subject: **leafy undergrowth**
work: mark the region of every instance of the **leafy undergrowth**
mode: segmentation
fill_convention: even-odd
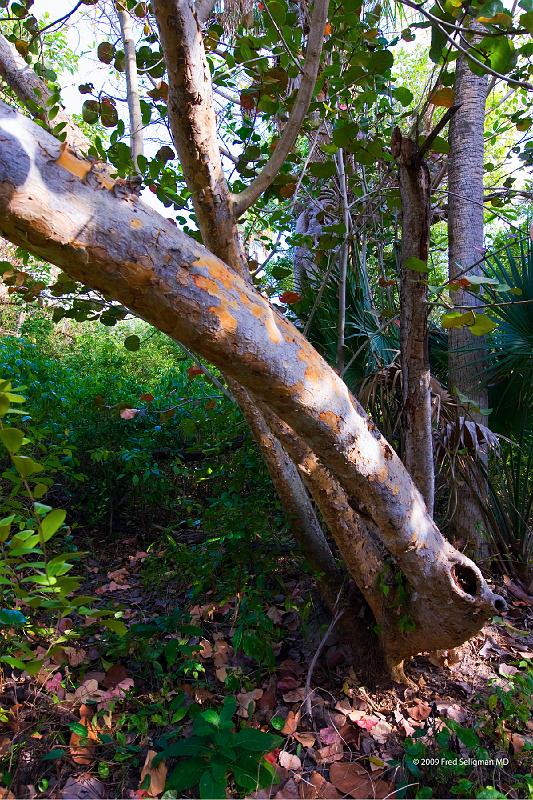
[[[35,677],[6,667],[2,687],[2,726],[0,749],[5,797],[199,797],[251,796],[262,798],[473,797],[530,797],[532,671],[527,665],[531,656],[523,629],[531,626],[530,601],[514,583],[507,587],[511,601],[509,614],[459,650],[443,655],[440,663],[420,658],[410,670],[418,688],[396,686],[370,693],[350,667],[347,646],[334,638],[327,645],[312,677],[312,718],[304,714],[306,672],[318,642],[310,632],[317,627],[319,611],[312,604],[312,583],[291,551],[273,553],[268,580],[235,586],[242,575],[231,570],[236,545],[198,539],[198,531],[184,531],[145,549],[139,536],[115,543],[95,540],[85,566],[85,589],[106,604],[112,604],[129,631],[123,637],[88,626],[69,635],[71,620],[63,618],[64,643],[58,645]],[[207,583],[216,561],[218,579],[212,588]],[[246,568],[246,548],[240,539],[241,565]]]
[[[251,797],[261,798],[530,797],[531,716],[531,598],[514,581],[505,581],[510,611],[457,651],[420,659],[408,667],[414,686],[393,686],[371,692],[350,665],[350,648],[332,633],[310,676],[308,671],[329,621],[316,599],[315,582],[294,547],[257,456],[243,436],[236,412],[197,378],[185,361],[162,382],[160,360],[145,364],[127,385],[112,379],[122,371],[123,352],[111,347],[68,353],[58,366],[23,342],[6,341],[6,380],[0,387],[0,438],[3,451],[0,582],[3,607],[0,613],[0,797],[38,798]]]

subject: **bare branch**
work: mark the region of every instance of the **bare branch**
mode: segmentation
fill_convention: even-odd
[[[130,138],[133,162],[138,172],[138,157],[143,154],[144,148],[142,126],[142,115],[140,103],[135,42],[133,36],[133,30],[130,16],[127,11],[117,10],[125,56],[125,72],[127,91],[127,98],[130,122]]]
[[[48,111],[52,109],[49,103],[51,97],[51,93],[46,85],[23,59],[7,39],[0,33],[0,75],[22,104],[35,118],[40,119],[51,132],[63,123],[62,132],[66,133],[66,139],[68,143],[81,152],[86,152],[90,146],[90,142],[72,121],[70,117],[61,109],[54,118],[53,122],[48,119]]]
[[[196,13],[199,23],[203,25],[208,19],[212,12],[214,7],[216,4],[216,0],[197,0],[195,5]]]
[[[279,172],[295,142],[310,105],[319,70],[329,4],[329,0],[315,0],[311,19],[311,23],[302,78],[289,119],[271,157],[261,172],[247,188],[233,198],[234,213],[237,218],[241,216],[263,193],[271,184]]]

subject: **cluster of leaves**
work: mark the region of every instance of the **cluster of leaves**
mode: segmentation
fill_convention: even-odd
[[[236,732],[233,717],[238,707],[234,697],[226,697],[219,712],[213,709],[204,710],[197,704],[183,708],[183,717],[187,712],[192,722],[192,736],[174,741],[176,734],[172,732],[157,743],[163,747],[152,763],[155,767],[162,759],[183,758],[169,776],[166,786],[178,793],[198,786],[200,798],[225,797],[229,780],[233,781],[240,793],[248,793],[277,782],[275,767],[262,756],[282,743],[281,737],[250,727],[242,727]]]
[[[13,416],[23,414],[19,407],[25,401],[19,389],[13,389],[10,380],[0,380],[0,439],[10,464],[2,473],[3,495],[1,506],[4,517],[0,521],[0,589],[3,605],[8,606],[0,610],[0,662],[33,674],[39,672],[45,657],[62,642],[68,641],[70,635],[61,629],[60,620],[65,617],[99,619],[102,626],[113,630],[117,628],[113,612],[95,609],[93,605],[94,597],[78,594],[81,580],[70,574],[73,567],[73,561],[79,560],[83,554],[77,551],[55,552],[54,544],[61,539],[60,533],[64,528],[66,513],[63,509],[55,509],[41,501],[50,489],[52,480],[43,474],[45,465],[29,454],[27,448],[32,444],[22,429],[13,423]]]

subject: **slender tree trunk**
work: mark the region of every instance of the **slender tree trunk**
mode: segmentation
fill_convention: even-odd
[[[138,157],[144,153],[143,140],[143,130],[138,81],[136,50],[130,14],[126,11],[117,10],[119,20],[122,40],[125,54],[125,69],[127,96],[130,124],[130,139],[133,163],[138,171]]]
[[[471,71],[465,57],[461,55],[456,62],[455,103],[459,107],[450,124],[450,149],[448,174],[449,279],[481,274],[476,264],[483,256],[484,234],[483,200],[484,123],[487,88],[487,75],[478,76]],[[459,423],[466,417],[486,424],[486,417],[479,413],[479,408],[487,408],[487,393],[482,381],[485,372],[486,342],[484,337],[473,336],[467,327],[449,329],[448,348],[449,385],[452,392],[468,399],[468,403],[459,403]],[[456,541],[473,543],[479,557],[486,555],[486,545],[482,537],[483,521],[481,508],[486,499],[486,491],[473,491],[467,480],[455,487],[457,500],[452,520],[452,533]],[[459,290],[451,294],[452,301],[464,312],[469,307],[475,309],[481,301],[479,297],[469,291]]]
[[[428,306],[427,272],[408,268],[408,259],[413,258],[427,265],[430,228],[430,173],[416,142],[403,136],[397,127],[393,135],[392,151],[399,168],[399,180],[402,205],[402,220],[400,296],[401,359],[403,404],[402,415],[403,460],[415,483],[425,500],[428,513],[432,516],[434,501],[434,469],[431,410],[430,375],[427,326]]]
[[[338,299],[337,351],[336,369],[339,375],[343,375],[345,364],[344,352],[345,346],[346,302],[346,290],[349,246],[348,242],[350,219],[348,204],[347,186],[344,161],[344,153],[341,147],[337,155],[337,164],[344,229],[344,239],[340,249],[339,260]]]

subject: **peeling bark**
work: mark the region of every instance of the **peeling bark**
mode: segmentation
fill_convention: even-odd
[[[431,410],[430,373],[427,329],[428,301],[427,273],[406,268],[406,259],[413,257],[427,263],[429,243],[431,208],[430,200],[431,184],[429,170],[415,142],[403,136],[397,127],[393,133],[392,151],[398,165],[400,192],[402,204],[401,268],[400,275],[400,321],[403,406],[402,411],[403,460],[416,485],[424,497],[429,515],[433,515],[434,495],[434,467]]]
[[[70,276],[122,302],[126,307],[215,364],[256,397],[298,434],[337,480],[360,513],[371,520],[382,543],[406,577],[417,635],[397,643],[394,657],[398,660],[421,650],[452,647],[468,639],[495,610],[505,608],[504,601],[490,591],[476,566],[446,542],[426,511],[425,504],[402,463],[340,379],[299,332],[256,291],[215,256],[139,200],[119,198],[104,189],[82,182],[57,162],[60,146],[52,136],[7,106],[0,103],[0,229],[6,238],[65,270]]]

